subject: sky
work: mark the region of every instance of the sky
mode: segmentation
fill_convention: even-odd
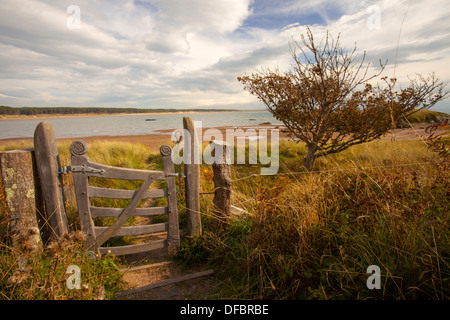
[[[388,63],[382,75],[399,78],[399,86],[407,86],[410,78],[435,72],[442,81],[450,81],[450,0],[287,0],[283,1],[267,0],[68,0],[0,0],[0,105],[17,107],[28,106],[175,108],[205,108],[251,110],[264,110],[264,105],[246,91],[237,80],[238,76],[254,73],[266,67],[289,72],[292,63],[289,48],[310,27],[316,39],[320,40],[328,30],[334,37],[340,34],[341,45],[347,49],[356,46],[360,54],[366,51],[366,61],[372,63],[371,72],[376,72],[379,59]],[[437,104],[433,109],[450,113],[450,98]]]

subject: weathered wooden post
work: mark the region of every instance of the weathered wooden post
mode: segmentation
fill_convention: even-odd
[[[187,213],[187,237],[195,237],[200,235],[202,231],[200,213],[200,204],[199,200],[200,186],[200,181],[201,147],[198,142],[197,132],[193,120],[189,117],[183,117],[183,127],[190,134],[190,139],[184,139],[184,152],[187,152],[189,161],[185,162],[184,167],[184,171],[186,178],[185,185],[185,189]]]
[[[62,184],[58,172],[61,172],[58,153],[56,143],[56,139],[53,127],[49,122],[44,121],[39,123],[35,130],[34,137],[34,146],[37,170],[39,175],[41,188],[45,205],[46,218],[51,228],[52,237],[59,237],[68,231],[67,224],[67,220],[61,188]]]
[[[171,155],[172,151],[171,147],[167,145],[160,146],[160,153],[163,161],[164,173],[166,177],[167,187],[168,192],[167,196],[168,202],[168,228],[167,232],[168,248],[168,254],[171,256],[175,255],[179,248],[180,244],[179,224],[178,220],[177,199],[175,180],[175,176],[174,165],[172,161]]]
[[[232,209],[231,202],[231,178],[230,165],[231,161],[229,149],[226,142],[213,140],[210,144],[211,150],[211,155],[215,161],[212,163],[214,187],[214,197],[213,201],[214,207],[214,212],[219,220],[220,222],[225,222],[229,216]]]
[[[85,246],[88,250],[96,251],[94,246],[95,242],[95,232],[94,230],[95,226],[89,211],[90,202],[89,198],[83,197],[84,195],[88,194],[89,182],[83,176],[84,173],[78,173],[73,175],[73,181],[76,192],[76,199],[81,227],[82,232],[86,235]],[[70,147],[71,157],[71,166],[76,166],[85,165],[83,164],[90,159],[87,155],[88,147],[86,142],[82,140],[77,140],[72,143]]]
[[[27,243],[32,245],[28,248],[33,252],[38,252],[42,247],[42,241],[40,236],[36,213],[36,198],[35,176],[33,168],[33,151],[29,150],[13,150],[15,151],[0,152],[0,167],[4,196],[6,200],[6,209],[11,222],[10,226],[13,247],[21,251],[19,242],[19,238],[24,237]]]

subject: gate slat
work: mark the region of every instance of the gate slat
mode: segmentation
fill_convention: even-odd
[[[109,198],[120,199],[129,199],[133,198],[137,190],[127,190],[119,189],[105,188],[89,186],[89,197]],[[167,197],[167,189],[156,189],[152,190],[147,190],[143,195],[142,199]]]
[[[157,232],[163,232],[167,231],[168,227],[168,223],[159,223],[159,224],[132,226],[120,227],[114,234],[114,236],[121,236],[138,235]],[[108,229],[108,227],[99,227],[95,226],[94,229],[97,238],[101,233],[102,233]]]
[[[85,162],[87,167],[91,167],[95,169],[102,169],[106,171],[102,174],[98,173],[86,172],[88,176],[92,176],[106,178],[110,179],[131,180],[146,180],[149,175],[155,180],[164,180],[165,178],[163,171],[145,170],[131,169],[127,168],[117,167],[101,164],[89,161]]]
[[[148,243],[125,246],[109,247],[100,247],[98,252],[102,255],[108,253],[108,250],[111,254],[118,255],[123,255],[134,254],[148,251],[153,250],[161,249],[167,247],[167,239],[154,241]]]
[[[123,208],[96,207],[95,207],[90,207],[91,217],[118,217],[123,210]],[[164,214],[168,214],[168,207],[151,207],[147,208],[137,208],[133,215],[136,216],[151,216]]]

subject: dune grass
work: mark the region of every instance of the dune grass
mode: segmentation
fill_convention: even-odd
[[[440,112],[424,109],[416,111],[409,112],[411,113],[407,116],[407,118],[410,123],[429,123],[434,121],[438,121],[438,117],[441,115],[447,115],[445,114]]]
[[[450,251],[448,173],[437,160],[438,156],[429,150],[423,142],[418,141],[377,141],[353,147],[341,153],[317,160],[313,172],[307,173],[302,169],[301,160],[307,151],[304,145],[286,141],[281,142],[279,148],[280,169],[277,176],[260,176],[258,165],[232,165],[232,203],[244,209],[249,213],[230,217],[226,228],[218,228],[212,213],[212,195],[201,195],[203,235],[191,241],[183,240],[178,259],[183,262],[209,264],[224,283],[220,294],[222,298],[274,299],[450,299]],[[121,282],[117,279],[107,285],[108,274],[116,275],[117,260],[84,261],[78,250],[71,250],[75,255],[59,255],[57,261],[64,264],[53,267],[55,256],[47,255],[42,265],[32,263],[30,275],[24,282],[12,284],[9,280],[19,270],[17,261],[9,246],[2,241],[2,258],[1,273],[2,299],[31,298],[70,298],[77,294],[77,298],[95,298],[95,288],[103,286],[107,289],[107,297],[111,298]],[[162,169],[159,152],[139,145],[109,143],[90,143],[88,154],[92,161],[118,166],[141,169]],[[62,266],[72,262],[86,264],[91,291],[69,292],[63,287],[64,278]],[[371,265],[378,265],[381,271],[381,289],[368,290],[366,269]],[[201,169],[202,192],[211,192],[213,188],[211,165],[202,164]],[[71,232],[79,230],[76,206],[73,197],[67,196]],[[66,165],[70,163],[69,143],[58,144],[61,161]],[[137,189],[136,182],[111,182],[109,188]],[[185,225],[185,203],[182,191],[178,203],[182,229]],[[44,285],[54,286],[54,295],[39,293],[34,289]],[[118,205],[97,198],[101,206]],[[72,183],[67,178],[66,184],[69,195]],[[104,279],[97,284],[92,278]],[[44,279],[52,274],[52,281]],[[103,186],[106,181],[97,181]]]
[[[450,295],[449,285],[450,245],[448,189],[448,173],[435,163],[436,157],[422,141],[378,141],[354,147],[339,154],[318,160],[313,173],[302,172],[300,160],[306,151],[303,145],[284,141],[280,146],[280,173],[275,177],[251,176],[258,171],[247,166],[234,166],[233,202],[248,211],[249,215],[232,219],[228,229],[222,232],[213,231],[204,233],[202,240],[195,243],[195,252],[203,257],[207,255],[215,268],[222,271],[227,284],[223,296],[235,298],[292,299],[448,299]],[[380,266],[382,276],[382,289],[370,291],[366,285],[367,277],[366,270],[371,265]]]

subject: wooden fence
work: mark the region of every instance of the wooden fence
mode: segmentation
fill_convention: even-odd
[[[58,238],[67,232],[67,221],[61,186],[60,167],[58,153],[56,147],[56,140],[53,128],[50,123],[44,121],[37,126],[34,135],[34,149],[16,150],[5,152],[0,152],[0,169],[2,177],[4,196],[6,200],[5,207],[5,214],[11,223],[10,229],[12,234],[19,235],[36,229],[42,231],[36,235],[36,243],[46,242],[51,239]]]
[[[143,171],[112,167],[90,162],[84,152],[86,145],[79,141],[71,145],[71,167],[76,189],[81,190],[76,192],[78,209],[81,225],[87,236],[87,246],[103,254],[108,249],[117,254],[125,254],[142,251],[152,247],[160,247],[162,243],[124,248],[106,249],[100,246],[113,235],[124,235],[167,230],[168,236],[165,242],[169,252],[173,253],[179,244],[177,201],[175,189],[175,174],[170,155],[171,150],[169,146],[164,146],[160,149],[165,171]],[[3,206],[10,223],[10,234],[17,234],[32,229],[41,231],[36,238],[36,246],[42,248],[42,242],[61,237],[68,229],[63,190],[62,175],[66,170],[60,164],[54,129],[49,122],[43,121],[36,128],[34,135],[34,149],[0,152],[0,169],[5,202]],[[201,234],[200,204],[199,200],[200,188],[200,164],[194,160],[195,148],[202,148],[197,142],[197,134],[193,120],[187,116],[183,120],[183,126],[192,138],[184,140],[184,149],[191,151],[191,162],[184,164],[187,223],[187,237],[195,237]],[[104,170],[102,177],[139,180],[144,182],[138,191],[119,191],[89,186],[87,177],[98,174]],[[141,227],[123,227],[122,225],[130,215],[151,215],[168,212],[169,224]],[[89,198],[95,196],[128,198],[132,199],[127,208],[95,208],[90,205]],[[223,185],[222,178],[215,178],[216,194],[221,200],[214,200],[216,211],[225,214],[229,211],[228,204],[229,193]],[[169,206],[160,208],[135,208],[142,197],[167,196]],[[93,226],[92,218],[106,215],[118,218],[109,228]],[[167,181],[167,191],[146,190],[151,182],[159,179]],[[94,168],[93,172],[84,171],[84,175],[76,173],[77,167]],[[219,176],[223,176],[227,168],[221,167]],[[225,207],[220,208],[222,202]]]
[[[70,170],[73,176],[78,209],[82,231],[87,235],[86,247],[100,255],[107,252],[117,255],[133,254],[162,248],[166,248],[170,256],[177,251],[180,242],[174,165],[171,159],[171,146],[163,145],[160,149],[164,170],[160,171],[139,170],[115,167],[91,162],[86,154],[88,145],[83,141],[76,141],[69,147],[72,155]],[[156,232],[167,232],[167,239],[152,241],[146,243],[112,247],[101,247],[110,237],[146,234],[151,234]],[[106,179],[137,180],[144,181],[137,191],[97,187],[90,186],[89,177],[101,177]],[[149,217],[163,214],[168,214],[168,223],[148,224],[144,225],[122,227],[129,217],[136,216],[142,216]],[[101,198],[132,199],[126,208],[95,207],[91,205],[91,197]],[[136,208],[142,199],[167,197],[168,205],[164,207]],[[95,226],[93,217],[115,217],[117,218],[109,227]],[[148,190],[151,184],[159,180],[165,180],[168,188]]]

